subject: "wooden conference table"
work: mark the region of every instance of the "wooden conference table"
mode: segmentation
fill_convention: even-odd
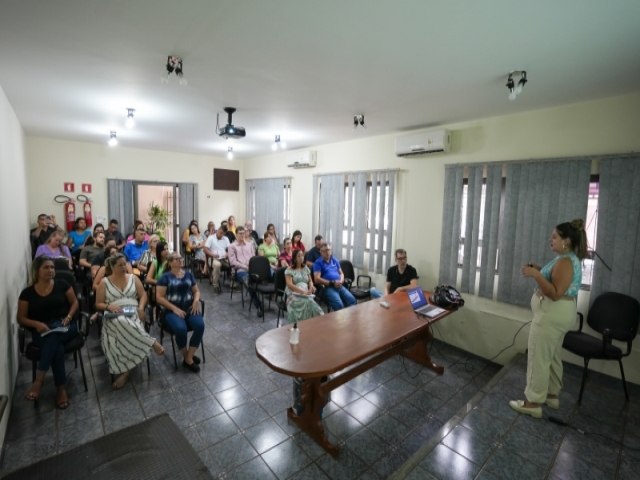
[[[290,407],[287,412],[289,419],[335,457],[339,449],[328,440],[322,424],[321,414],[331,391],[396,354],[402,354],[440,374],[444,373],[444,368],[433,363],[428,353],[428,343],[433,339],[429,326],[433,322],[440,320],[452,312],[448,311],[433,319],[417,315],[412,309],[406,291],[383,297],[391,306],[388,310],[380,306],[380,300],[373,300],[298,323],[300,335],[299,345],[289,344],[289,325],[266,332],[256,340],[256,353],[261,360],[274,370],[285,375],[302,378],[302,411],[299,415]]]

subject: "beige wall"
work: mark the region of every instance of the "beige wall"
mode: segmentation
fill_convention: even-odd
[[[394,154],[394,135],[357,139],[347,142],[311,147],[317,151],[318,165],[315,169],[288,169],[287,152],[252,159],[245,162],[245,178],[292,176],[292,228],[303,230],[304,241],[310,243],[316,232],[311,232],[312,176],[318,173],[390,168],[400,169],[397,193],[397,210],[393,248],[407,248],[410,263],[416,267],[421,277],[420,284],[431,289],[437,282],[442,222],[444,168],[445,164],[537,158],[547,158],[640,151],[640,94],[624,96],[519,114],[446,125],[453,132],[451,153],[398,159]],[[491,357],[511,343],[514,334],[531,316],[528,310],[466,295],[467,303],[463,310],[437,325],[436,334],[448,342],[487,358]],[[628,362],[629,379],[640,384],[640,341]],[[507,362],[515,352],[526,350],[527,327],[517,337],[516,346],[503,354],[496,361]],[[594,362],[593,367],[617,376],[617,366]],[[580,297],[580,304],[584,312],[588,299]],[[376,276],[377,284],[382,285],[383,277]]]
[[[30,263],[30,251],[28,221],[28,200],[26,192],[24,134],[16,116],[3,91],[0,86],[0,222],[5,232],[9,233],[5,240],[9,254],[4,256],[0,273],[0,369],[0,394],[12,397],[18,364],[16,313],[19,293],[26,286],[27,276],[27,268]],[[11,407],[10,403],[0,424],[0,444],[3,440]]]
[[[242,211],[243,198],[240,192],[213,191],[213,168],[242,169],[242,161],[236,160],[231,162],[219,157],[126,148],[121,141],[120,146],[113,148],[106,145],[91,144],[38,137],[27,137],[27,173],[29,181],[28,189],[30,206],[29,217],[33,223],[39,212],[55,213],[58,220],[62,218],[63,206],[55,203],[53,199],[56,195],[63,194],[63,182],[75,182],[75,194],[80,193],[81,183],[92,183],[92,192],[89,196],[93,203],[93,217],[107,217],[107,178],[130,179],[172,183],[193,182],[198,184],[199,198],[199,220],[205,224],[211,218],[217,225],[220,219],[225,218],[230,214]],[[78,203],[75,211],[80,211]],[[131,226],[123,226],[124,231]]]

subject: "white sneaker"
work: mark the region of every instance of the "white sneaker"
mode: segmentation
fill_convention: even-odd
[[[536,407],[525,407],[524,404],[525,402],[522,400],[513,400],[509,402],[510,407],[516,411],[523,414],[529,415],[535,418],[542,418],[542,409],[540,406]]]
[[[560,407],[559,398],[547,398],[545,402],[547,406],[553,409],[558,410]]]

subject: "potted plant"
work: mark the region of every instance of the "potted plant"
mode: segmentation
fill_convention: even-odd
[[[169,212],[165,209],[163,209],[160,205],[156,204],[152,201],[147,211],[149,222],[151,229],[151,233],[157,233],[163,241],[165,238],[165,234],[169,221]]]

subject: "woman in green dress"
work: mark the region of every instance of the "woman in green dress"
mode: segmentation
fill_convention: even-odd
[[[320,306],[315,301],[315,288],[313,284],[311,272],[304,262],[304,253],[300,250],[294,250],[292,260],[292,266],[285,270],[286,287],[285,292],[287,296],[287,316],[289,323],[296,323],[303,320],[320,315],[325,315]]]

